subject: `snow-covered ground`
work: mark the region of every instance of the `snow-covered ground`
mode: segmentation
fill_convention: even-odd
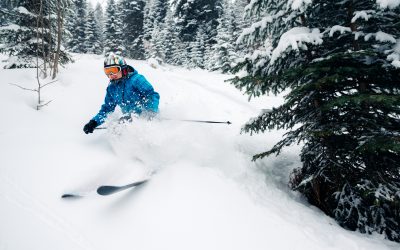
[[[202,250],[313,249],[399,249],[399,244],[384,240],[378,235],[370,236],[344,230],[317,209],[304,202],[298,193],[290,191],[287,186],[288,172],[301,164],[298,158],[299,146],[288,147],[279,157],[271,157],[255,163],[250,161],[252,155],[267,149],[280,139],[282,131],[252,136],[240,133],[240,128],[249,118],[258,114],[261,109],[270,108],[282,102],[282,97],[267,96],[248,102],[246,97],[225,81],[230,76],[198,70],[188,70],[167,66],[154,69],[142,61],[127,61],[151,82],[161,96],[160,118],[232,121],[233,125],[191,123],[168,120],[152,121],[135,120],[132,124],[115,125],[118,110],[106,125],[109,130],[97,130],[91,135],[84,134],[82,128],[97,112],[103,100],[107,81],[102,71],[102,57],[76,54],[76,62],[63,69],[58,82],[43,89],[44,99],[53,101],[39,112],[34,109],[36,97],[34,92],[24,91],[8,83],[13,83],[29,88],[35,88],[34,70],[18,69],[0,71],[0,250],[43,250],[66,249],[108,250],[140,249]],[[81,199],[67,200],[59,198],[65,191],[90,191],[102,184],[125,184],[140,178],[145,172],[158,170],[145,186],[105,197],[92,193]]]

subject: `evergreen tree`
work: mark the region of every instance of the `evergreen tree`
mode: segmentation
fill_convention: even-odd
[[[34,67],[35,63],[33,59],[36,55],[38,43],[35,39],[37,37],[36,32],[37,15],[41,10],[37,7],[39,2],[26,1],[28,0],[23,1],[14,1],[13,9],[10,9],[11,5],[6,5],[3,7],[9,7],[3,9],[5,14],[2,28],[0,30],[0,37],[2,37],[3,46],[0,47],[0,53],[8,54],[11,57],[9,63],[6,67],[8,68],[23,67]]]
[[[189,65],[190,61],[190,50],[188,42],[186,42],[182,41],[180,37],[178,32],[174,31],[171,35],[172,40],[170,45],[172,49],[171,50],[171,56],[168,62],[175,65]]]
[[[87,13],[88,5],[86,0],[74,0],[73,11],[70,21],[69,26],[70,30],[69,31],[71,34],[69,42],[69,47],[72,52],[81,53],[85,53],[86,51],[85,43],[86,39],[86,27]]]
[[[182,41],[191,45],[197,45],[199,41],[196,41],[199,32],[203,32],[205,35],[204,40],[204,44],[205,48],[212,46],[216,43],[216,36],[217,34],[216,29],[218,25],[218,19],[222,9],[221,0],[200,0],[196,1],[186,0],[171,0],[174,13],[174,17],[176,20],[176,27],[179,32],[179,36]],[[189,55],[198,49],[189,48]],[[210,58],[202,58],[207,62]],[[199,30],[203,28],[203,31]]]
[[[164,25],[155,25],[153,29],[150,41],[150,46],[148,51],[147,52],[148,57],[155,58],[156,58],[161,61],[165,61],[165,49],[164,45],[165,37],[164,38],[165,34],[163,31],[164,27]]]
[[[143,28],[144,10],[145,2],[142,0],[138,0],[134,1],[130,0],[122,0],[120,4],[122,7],[122,25],[124,33],[124,45],[128,57],[136,59],[144,59],[145,57],[144,53],[143,34]]]
[[[244,57],[249,51],[249,49],[243,44],[237,44],[236,42],[242,32],[245,28],[250,26],[252,22],[256,22],[255,18],[258,18],[255,16],[249,16],[245,19],[245,9],[247,5],[249,2],[249,0],[235,0],[234,4],[230,7],[234,10],[232,12],[233,21],[234,19],[233,26],[233,41],[234,41],[233,45],[235,46],[236,51],[236,55],[239,59],[240,58]]]
[[[175,64],[179,64],[179,56],[175,56],[182,52],[179,48],[180,41],[179,38],[179,33],[176,28],[171,9],[169,7],[165,18],[165,25],[163,30],[162,31],[162,45],[164,49],[164,60],[166,63]]]
[[[100,37],[100,44],[102,52],[104,50],[104,46],[103,42],[104,38],[103,36],[104,28],[104,14],[102,6],[100,3],[97,3],[94,11],[94,15],[97,23],[99,27]]]
[[[212,70],[222,70],[222,72],[228,72],[231,68],[232,63],[236,60],[237,57],[234,44],[236,41],[237,35],[236,37],[237,27],[236,19],[231,1],[227,0],[223,0],[223,8],[221,16],[219,19],[219,24],[217,28],[217,35],[216,39],[217,43],[213,47],[214,54],[209,60],[208,66]]]
[[[210,37],[215,37],[216,33],[215,31],[218,24],[217,19],[219,18],[221,10],[221,0],[200,0],[196,1],[188,0],[173,0],[172,3],[175,11],[174,15],[177,19],[177,23],[176,25],[180,27],[179,29],[181,33],[180,35],[184,41],[188,41],[192,42],[195,41],[198,30],[200,26],[207,27],[206,32]]]
[[[102,33],[102,32],[104,28],[104,14],[103,9],[100,3],[97,3],[95,7],[94,14],[96,21],[99,25],[101,33]]]
[[[206,46],[205,42],[206,36],[204,30],[204,28],[200,27],[196,35],[196,40],[192,43],[191,48],[191,52],[190,56],[191,58],[191,62],[188,67],[193,67],[204,68],[205,58],[205,46]]]
[[[113,52],[117,54],[121,54],[125,49],[123,46],[123,40],[122,25],[121,14],[120,10],[119,5],[116,4],[115,0],[108,0],[107,5],[106,12],[106,16],[104,28],[104,49],[106,54]]]
[[[152,37],[152,35],[154,27],[161,25],[166,17],[169,6],[169,1],[167,0],[151,0],[146,3],[145,7],[144,28],[144,39],[148,40],[149,42]]]
[[[86,53],[98,54],[102,54],[103,50],[101,40],[100,26],[95,16],[95,13],[91,5],[89,5],[88,14],[86,24],[86,28],[85,33],[86,39],[84,45],[84,46]]]
[[[289,90],[285,103],[269,112],[264,112],[244,126],[244,131],[255,133],[273,129],[289,129],[284,138],[271,149],[254,157],[258,159],[274,153],[279,154],[283,147],[302,140],[304,144],[301,154],[302,167],[293,172],[291,186],[305,195],[309,201],[337,220],[343,227],[365,233],[377,232],[383,234],[390,240],[400,241],[400,215],[399,211],[400,197],[400,99],[400,54],[399,45],[400,30],[398,26],[400,13],[399,3],[392,2],[388,7],[384,1],[361,0],[337,1],[294,1],[256,0],[249,5],[248,14],[258,16],[260,20],[244,31],[239,40],[250,47],[254,53],[248,56],[236,67],[235,72],[244,68],[249,72],[247,76],[234,78],[232,82],[239,88],[245,90],[250,97]]]
[[[13,8],[14,8],[16,3],[15,0],[4,0],[0,2],[0,27],[5,25],[8,24],[10,17],[10,13]]]
[[[76,16],[77,14],[75,9],[75,5],[73,1],[74,0],[71,0],[72,2],[70,6],[71,7],[66,10],[65,22],[64,23],[65,30],[65,34],[63,37],[63,41],[66,46],[70,52],[73,45],[74,47],[74,42],[72,42],[73,38],[73,35]]]
[[[44,75],[47,75],[47,69],[52,67],[57,48],[56,19],[56,3],[49,0],[13,0],[2,3],[2,13],[4,13],[2,25],[0,32],[2,46],[0,46],[0,53],[4,53],[10,56],[7,68],[24,67],[37,67],[41,66],[44,70]],[[63,64],[69,60],[68,55],[63,51],[59,51],[61,56],[58,58]],[[57,3],[67,5],[68,1],[64,0]]]
[[[144,27],[144,38],[146,45],[146,57],[156,57],[164,59],[164,54],[162,50],[163,45],[163,41],[160,35],[161,35],[165,27],[165,20],[169,6],[169,0],[152,0],[147,3],[145,8]]]

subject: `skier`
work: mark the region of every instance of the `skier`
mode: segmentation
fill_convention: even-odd
[[[159,98],[160,98],[159,94],[155,92],[151,84],[131,66],[127,65],[123,57],[110,52],[110,54],[105,58],[104,65],[104,71],[110,80],[110,82],[107,88],[104,103],[96,116],[94,117],[84,126],[83,130],[86,134],[93,133],[94,129],[103,123],[109,113],[114,111],[116,106],[119,105],[123,113],[129,118],[132,113],[134,114],[151,117],[158,113]]]

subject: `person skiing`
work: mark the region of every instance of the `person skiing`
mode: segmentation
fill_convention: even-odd
[[[132,66],[127,65],[124,57],[111,53],[105,58],[104,65],[104,71],[110,80],[110,82],[107,88],[104,103],[96,116],[95,116],[84,126],[83,130],[86,134],[93,133],[94,129],[105,121],[108,114],[114,111],[117,105],[121,108],[122,112],[129,118],[131,114],[144,115],[151,117],[158,113],[159,98],[160,98],[159,94],[155,92],[151,84],[146,80],[144,76],[138,73]]]

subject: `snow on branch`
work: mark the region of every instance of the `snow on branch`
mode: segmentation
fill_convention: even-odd
[[[249,13],[250,14],[254,8],[254,7],[257,3],[257,0],[251,0],[249,4],[247,6],[246,4],[245,10],[244,8],[245,13]]]
[[[25,8],[21,6],[17,8],[14,9],[17,11],[17,12],[23,14],[28,15],[34,17],[38,16],[37,15],[32,13],[33,12],[30,12]]]
[[[378,5],[382,8],[388,8],[393,9],[399,6],[400,4],[400,0],[378,0],[376,1]]]
[[[336,26],[331,27],[329,35],[331,37],[333,36],[335,32],[341,32],[339,33],[344,34],[346,32],[351,32],[351,28],[350,27],[346,27],[338,25],[334,25]]]
[[[315,45],[320,44],[323,42],[322,38],[322,34],[318,28],[312,29],[312,30],[306,27],[294,27],[282,35],[278,44],[276,48],[272,51],[271,62],[272,65],[290,46],[294,50],[299,50],[299,48],[306,50],[307,48],[304,43],[310,43]]]
[[[396,39],[391,35],[381,31],[379,31],[379,32],[367,34],[364,39],[366,40],[364,41],[368,41],[371,37],[375,37],[376,40],[380,42],[387,42],[396,43]]]
[[[366,20],[364,21],[368,21],[371,16],[376,13],[374,10],[365,10],[361,11],[355,11],[354,14],[353,19],[352,17],[351,23],[355,23],[358,19],[361,19],[359,18]]]
[[[272,23],[273,22],[273,18],[270,16],[265,16],[267,17],[263,17],[262,20],[259,21],[252,24],[251,27],[247,28],[246,27],[238,38],[236,42],[238,44],[242,44],[245,39],[245,37],[247,37],[254,33],[258,29],[262,30],[261,31],[265,29],[268,23]]]
[[[4,30],[11,31],[25,31],[29,30],[28,28],[19,26],[20,25],[12,24],[8,24],[10,25],[0,27],[0,31]]]
[[[392,52],[389,56],[388,54],[387,60],[392,61],[392,65],[397,68],[400,68],[400,40],[398,40],[396,44],[393,48],[393,54]]]
[[[302,8],[300,7],[304,7],[304,8],[308,6],[308,5],[312,3],[312,0],[290,0],[290,2],[289,0],[287,4],[289,7],[289,4],[292,10],[298,10]]]
[[[391,35],[381,31],[380,31],[375,34],[375,39],[378,41],[383,42],[387,42],[396,43],[396,39]]]

